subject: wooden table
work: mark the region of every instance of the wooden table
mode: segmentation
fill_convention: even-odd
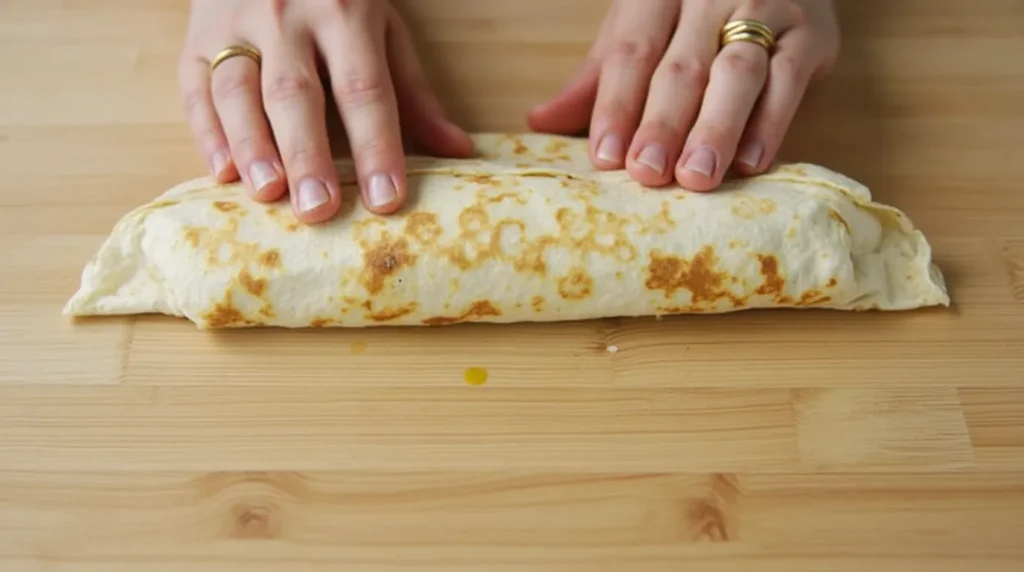
[[[101,320],[74,326],[59,313],[86,262],[120,215],[172,184],[203,172],[180,114],[174,67],[188,4],[181,0],[6,0],[0,10],[0,340],[0,570],[88,572],[346,570],[528,571],[827,570],[1024,570],[1024,117],[1024,8],[1019,0],[866,0],[843,2],[844,52],[837,73],[807,98],[783,157],[823,163],[869,184],[879,199],[904,209],[930,238],[955,300],[952,309],[892,314],[752,312],[713,317],[405,330],[199,332],[188,322],[155,317]],[[585,52],[607,3],[590,0],[407,0],[402,3],[447,106],[471,130],[522,130],[527,108],[558,88]],[[486,385],[464,384],[466,367],[487,368]]]

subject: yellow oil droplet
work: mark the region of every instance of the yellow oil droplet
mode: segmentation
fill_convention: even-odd
[[[367,346],[366,342],[358,341],[350,343],[350,349],[351,353],[356,355],[363,354],[366,350]]]
[[[475,386],[483,385],[487,381],[488,373],[486,369],[479,367],[470,367],[465,371],[464,378],[467,384]]]

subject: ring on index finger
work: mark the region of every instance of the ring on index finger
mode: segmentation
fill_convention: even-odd
[[[722,47],[735,42],[746,42],[753,43],[762,47],[770,54],[775,46],[775,35],[769,27],[761,21],[750,19],[728,21],[722,28],[720,46]]]
[[[261,52],[256,48],[248,45],[236,44],[227,47],[217,54],[212,61],[210,65],[210,71],[211,73],[223,62],[233,57],[240,56],[244,56],[252,59],[259,67],[262,57]]]

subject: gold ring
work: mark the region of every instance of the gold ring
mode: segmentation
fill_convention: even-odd
[[[746,19],[748,20],[736,20],[728,22],[722,29],[721,38],[721,47],[734,42],[744,41],[756,44],[771,52],[775,45],[775,39],[774,34],[770,28],[760,21]]]
[[[232,45],[219,52],[210,65],[210,72],[212,73],[214,69],[224,61],[235,56],[245,56],[251,59],[259,66],[261,62],[261,55],[260,51],[253,47],[245,45]]]

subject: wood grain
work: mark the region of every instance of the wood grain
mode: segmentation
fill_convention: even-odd
[[[160,317],[68,321],[59,314],[85,263],[121,214],[177,182],[204,172],[181,116],[174,68],[187,17],[187,3],[176,0],[6,0],[0,11],[0,348],[0,568],[3,572],[302,571],[701,571],[1018,571],[1024,568],[1024,176],[1024,67],[1024,5],[1017,0],[921,0],[841,2],[844,56],[836,72],[808,94],[783,150],[783,158],[819,162],[867,183],[879,199],[905,210],[927,235],[950,285],[953,308],[883,315],[785,311],[712,316],[402,330],[198,332],[187,322]],[[525,111],[560,88],[587,52],[609,0],[482,2],[471,0],[401,0],[427,69],[451,115],[471,130],[525,130]],[[487,383],[470,387],[462,378],[467,367],[486,368]]]

